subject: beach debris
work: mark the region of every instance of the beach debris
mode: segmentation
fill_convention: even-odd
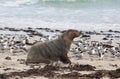
[[[95,70],[95,66],[87,65],[89,64],[85,65],[80,65],[76,64],[70,69],[74,70],[83,71],[94,71]]]
[[[8,73],[10,72],[6,73],[0,74],[0,79],[7,79],[19,77],[21,78],[33,76],[43,76],[49,78],[55,79],[57,78],[62,79],[67,78],[71,79],[73,78],[77,79],[75,78],[79,79],[77,78],[84,79],[100,79],[104,77],[112,78],[113,79],[120,78],[120,68],[119,68],[115,70],[94,70],[94,72],[89,74],[82,74],[79,72],[78,72],[79,70],[74,71],[67,73],[63,73],[61,74],[56,72],[58,71],[63,67],[58,67],[50,65],[48,65],[43,68],[39,69],[40,68],[34,69],[30,69],[25,71],[17,72],[18,71],[14,72],[12,72]],[[91,66],[90,66],[85,65],[88,66],[83,69],[87,70],[89,66],[91,68]],[[10,70],[8,69],[10,68],[6,69],[6,70]],[[62,69],[66,70],[65,68]]]

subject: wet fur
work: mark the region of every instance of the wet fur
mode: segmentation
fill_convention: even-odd
[[[80,32],[76,30],[70,30],[66,31],[60,36],[56,39],[54,40],[42,43],[38,43],[32,46],[30,50],[29,51],[26,62],[26,64],[33,63],[33,64],[40,63],[44,63],[48,64],[52,61],[57,61],[59,60],[63,62],[64,63],[69,63],[71,62],[68,57],[67,54],[70,48],[70,46],[74,38],[80,36]]]

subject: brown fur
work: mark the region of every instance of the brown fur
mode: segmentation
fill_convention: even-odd
[[[64,63],[70,63],[70,61],[67,55],[68,52],[70,48],[72,42],[74,38],[80,36],[81,33],[79,31],[70,29],[70,30],[65,31],[62,35],[58,37],[59,38],[51,41],[50,41],[42,43],[38,43],[32,46],[30,50],[29,51],[26,62],[26,64],[33,63],[46,63],[48,64],[52,61],[59,61],[59,60],[63,62]]]

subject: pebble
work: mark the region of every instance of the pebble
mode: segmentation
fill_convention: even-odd
[[[11,60],[11,57],[8,56],[4,58],[7,60]]]

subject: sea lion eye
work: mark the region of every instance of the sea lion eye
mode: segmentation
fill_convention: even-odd
[[[75,32],[73,32],[73,35],[76,36],[78,34]]]
[[[75,32],[73,33],[72,33],[75,38],[77,34]]]

